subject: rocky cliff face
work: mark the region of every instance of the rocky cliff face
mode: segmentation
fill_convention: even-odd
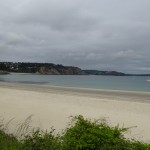
[[[54,66],[56,67],[41,66],[43,67],[40,67],[38,71],[35,73],[39,74],[54,75],[84,75],[85,74],[84,71],[83,72],[80,68],[74,67],[63,67],[65,66],[58,67]]]
[[[54,75],[60,75],[60,73],[54,68],[50,68],[43,66],[44,67],[40,67],[38,71],[35,73],[40,74]]]

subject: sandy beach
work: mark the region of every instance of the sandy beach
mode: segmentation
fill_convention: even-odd
[[[23,122],[28,116],[32,115],[32,126],[38,126],[43,129],[49,129],[52,125],[58,131],[60,131],[66,127],[69,120],[69,116],[82,115],[88,118],[95,119],[106,118],[110,125],[114,126],[118,124],[121,127],[132,127],[127,134],[127,136],[136,138],[139,140],[143,140],[150,143],[150,93],[146,92],[136,92],[120,91],[88,89],[73,88],[61,87],[52,87],[41,85],[19,84],[0,82],[0,114],[1,118],[4,118],[6,122],[11,119],[15,118],[11,123],[17,124]]]

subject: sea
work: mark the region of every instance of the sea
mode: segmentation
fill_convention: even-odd
[[[83,88],[98,89],[117,90],[133,91],[137,91],[150,92],[150,82],[148,81],[148,77],[144,76],[108,76],[88,75],[41,75],[29,74],[25,74],[11,73],[13,74],[4,75],[0,75],[0,81],[3,82],[19,83],[32,84],[44,85],[51,86],[59,86],[68,87]]]

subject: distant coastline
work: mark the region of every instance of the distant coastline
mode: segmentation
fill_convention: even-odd
[[[60,64],[46,63],[39,63],[21,62],[0,62],[0,75],[5,74],[9,74],[10,72],[17,73],[31,73],[35,74],[50,75],[99,75],[122,76],[149,76],[150,74],[127,74],[122,72],[114,71],[108,71],[92,70],[82,70],[81,68],[72,66],[64,66]]]

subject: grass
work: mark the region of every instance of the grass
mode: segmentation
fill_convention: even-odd
[[[77,116],[72,118],[71,123],[62,133],[58,134],[55,133],[55,129],[51,128],[49,132],[47,131],[43,131],[38,128],[30,130],[29,129],[29,120],[31,119],[31,115],[28,119],[26,119],[25,123],[21,124],[19,127],[18,133],[19,137],[15,136],[6,132],[6,127],[5,125],[1,123],[0,128],[0,150],[150,150],[150,144],[147,144],[133,139],[131,140],[127,139],[124,137],[124,133],[129,129],[125,128],[119,128],[118,126],[114,127],[109,126],[104,120],[98,120],[92,121],[83,117],[84,116]],[[29,130],[30,132],[27,131]]]

